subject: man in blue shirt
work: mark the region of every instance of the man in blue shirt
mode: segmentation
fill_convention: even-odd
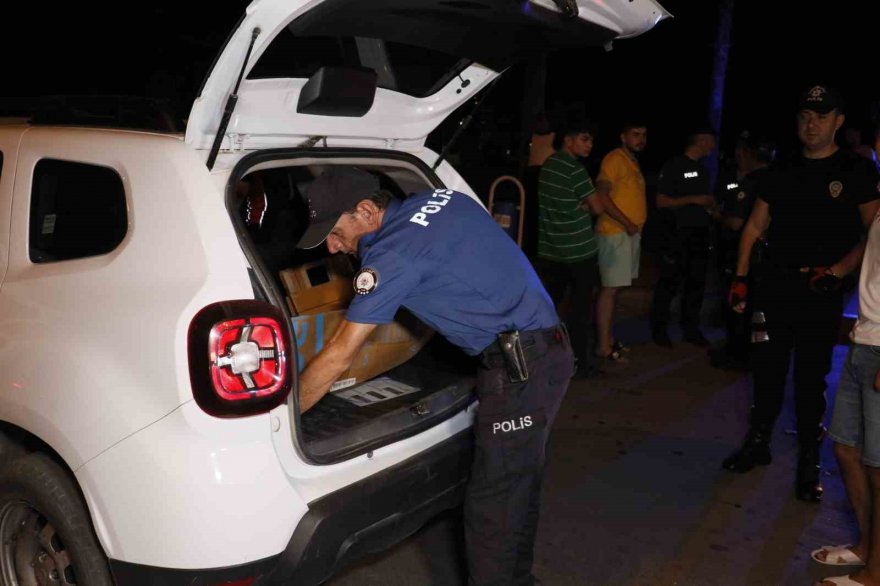
[[[429,190],[400,201],[380,189],[376,177],[354,167],[333,167],[319,176],[309,188],[310,225],[298,245],[303,248],[314,248],[325,241],[330,253],[358,254],[362,267],[353,280],[356,294],[345,318],[323,351],[313,358],[300,377],[299,407],[304,412],[320,400],[348,366],[375,326],[391,321],[402,306],[469,354],[482,357],[476,386],[480,403],[475,432],[475,456],[465,502],[465,528],[470,584],[534,584],[531,569],[547,436],[573,372],[573,356],[552,302],[526,257],[477,202],[465,194],[445,189]],[[520,358],[504,351],[507,343],[517,346],[512,332],[518,332],[522,350]]]

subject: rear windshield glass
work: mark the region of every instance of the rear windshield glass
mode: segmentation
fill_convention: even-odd
[[[249,74],[248,79],[297,78],[309,78],[322,66],[359,66],[371,68],[378,73],[378,87],[418,97],[429,96],[438,91],[470,63],[465,60],[439,52],[394,42],[363,38],[343,37],[306,37],[294,35],[289,29],[285,29],[271,43]]]

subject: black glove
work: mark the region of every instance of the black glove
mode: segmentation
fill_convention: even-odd
[[[842,285],[842,279],[836,275],[832,273],[830,269],[814,268],[813,274],[810,278],[809,285],[811,290],[822,295],[830,295],[840,290]]]

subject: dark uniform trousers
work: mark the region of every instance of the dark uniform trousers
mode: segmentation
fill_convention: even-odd
[[[842,311],[842,295],[840,291],[825,295],[811,290],[809,286],[810,273],[796,268],[782,268],[768,264],[759,271],[752,317],[753,338],[752,355],[754,402],[751,418],[751,425],[772,427],[782,408],[786,380],[792,353],[794,353],[794,386],[798,435],[801,442],[808,443],[818,439],[819,427],[826,409],[825,378],[831,366],[833,348],[837,340]],[[766,341],[762,341],[762,331],[766,331]],[[767,325],[759,324],[762,316]]]
[[[570,344],[560,327],[521,333],[530,377],[523,383],[510,383],[501,354],[490,351],[484,352],[477,382],[477,391],[480,402],[475,433],[475,454],[464,505],[464,521],[470,586],[530,586],[535,583],[531,572],[539,512],[541,483],[545,464],[547,438],[574,370],[574,362]]]
[[[680,285],[684,283],[681,300],[681,321],[683,329],[687,331],[696,329],[700,322],[700,313],[704,295],[709,254],[710,235],[708,227],[678,227],[673,241],[662,255],[660,275],[654,294],[651,322],[653,329],[664,329],[668,326],[670,317],[670,305]]]

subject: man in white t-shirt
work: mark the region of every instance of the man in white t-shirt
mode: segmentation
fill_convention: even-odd
[[[813,559],[820,563],[856,569],[855,573],[826,579],[816,584],[824,586],[880,585],[880,226],[880,213],[875,218],[870,229],[861,271],[859,287],[859,318],[851,334],[853,342],[840,376],[829,435],[834,443],[834,452],[858,523],[859,539],[854,546],[825,546],[812,552]]]

